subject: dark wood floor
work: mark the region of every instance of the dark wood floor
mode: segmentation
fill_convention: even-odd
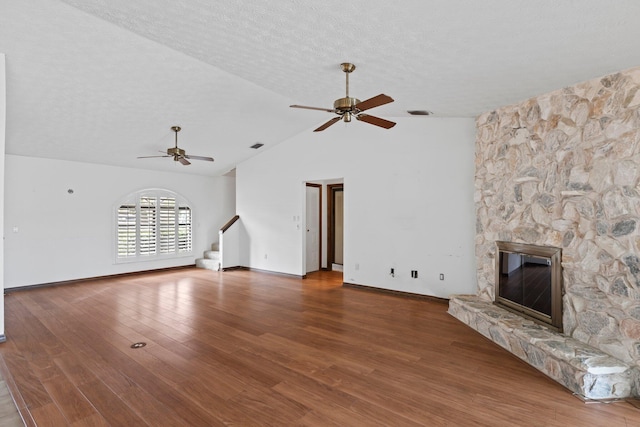
[[[7,342],[0,345],[0,355],[11,373],[8,381],[19,408],[30,425],[72,426],[215,426],[219,425],[412,426],[639,426],[640,411],[628,403],[584,404],[565,389],[448,315],[444,303],[396,296],[341,286],[341,277],[335,273],[315,273],[305,280],[277,275],[245,271],[220,273],[196,269],[186,269],[13,292],[5,297]],[[131,343],[146,342],[146,347],[132,350]]]

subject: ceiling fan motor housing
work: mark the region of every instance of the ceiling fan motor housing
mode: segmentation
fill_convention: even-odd
[[[360,103],[359,99],[351,97],[347,97],[343,98],[340,98],[334,101],[334,108],[337,113],[344,112],[348,111],[352,113],[357,113],[356,109],[354,108],[356,104]]]
[[[185,150],[181,149],[177,147],[172,147],[174,148],[168,148],[167,151],[167,155],[177,156],[181,156],[184,157],[185,155]]]

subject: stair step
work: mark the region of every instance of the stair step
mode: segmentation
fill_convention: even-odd
[[[197,268],[201,268],[210,270],[219,271],[220,267],[220,263],[219,260],[213,259],[203,258],[199,258],[198,260],[197,258],[195,264]]]
[[[204,251],[204,258],[209,259],[218,260],[220,259],[220,255],[219,251],[215,251],[211,250],[213,251]]]
[[[219,243],[215,242],[217,243],[213,243],[211,246],[212,251],[219,251]]]

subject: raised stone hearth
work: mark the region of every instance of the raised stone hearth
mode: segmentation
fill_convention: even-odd
[[[595,348],[562,334],[558,333],[499,307],[476,296],[464,295],[451,296],[448,312],[455,317],[563,385],[582,398],[595,400],[628,398],[632,396],[636,386],[635,372],[631,366]]]

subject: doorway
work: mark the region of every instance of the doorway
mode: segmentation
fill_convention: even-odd
[[[328,235],[327,266],[329,270],[337,270],[342,271],[343,264],[344,244],[344,184],[341,183],[337,184],[327,184],[328,201],[327,205],[328,215]]]

